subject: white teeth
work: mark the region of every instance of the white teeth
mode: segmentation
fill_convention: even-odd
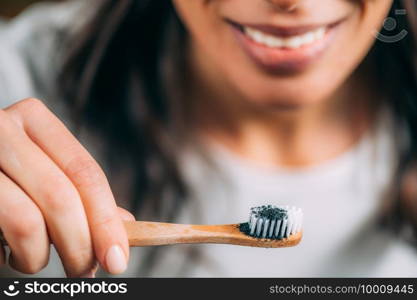
[[[322,27],[318,29],[314,32],[315,38],[317,40],[321,39],[325,36],[326,30],[324,27]]]
[[[305,42],[308,44],[314,42],[316,39],[316,35],[312,32],[308,32],[305,36]]]
[[[302,45],[305,44],[303,39],[300,37],[292,37],[294,38],[287,39],[285,43],[285,45],[289,48],[298,48]]]
[[[290,37],[277,37],[249,27],[244,27],[244,33],[250,38],[254,41],[258,43],[266,46],[272,48],[289,48],[294,49],[299,48],[305,45],[311,44],[316,41],[323,39],[326,33],[326,27],[321,27],[315,30],[305,33],[301,35]]]

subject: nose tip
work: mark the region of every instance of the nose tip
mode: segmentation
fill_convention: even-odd
[[[268,2],[273,5],[277,8],[282,11],[290,12],[294,11],[297,7],[300,1],[301,0],[265,0]]]

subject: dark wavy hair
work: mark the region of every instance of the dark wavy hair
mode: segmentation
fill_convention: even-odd
[[[186,62],[186,52],[187,34],[173,7],[172,0],[96,0],[97,12],[90,22],[71,41],[64,70],[61,79],[64,95],[80,128],[84,128],[99,138],[106,152],[106,161],[110,168],[110,179],[121,174],[129,174],[133,210],[149,207],[147,218],[156,218],[168,221],[174,217],[179,205],[186,197],[187,189],[179,170],[178,154],[189,139],[188,132],[187,103],[181,95],[187,81]],[[417,158],[417,94],[415,33],[417,8],[414,0],[395,1],[390,14],[399,22],[398,28],[405,29],[409,32],[407,37],[396,43],[385,43],[377,40],[369,54],[377,69],[375,76],[379,81],[400,127],[405,128],[411,142],[399,150],[399,162],[396,188],[385,210],[390,211],[388,220],[398,228],[406,222],[417,228],[417,187],[417,177],[412,176]],[[396,16],[396,9],[407,9],[408,17]]]

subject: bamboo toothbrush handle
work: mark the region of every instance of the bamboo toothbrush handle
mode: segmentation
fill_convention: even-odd
[[[178,244],[213,243],[222,244],[229,244],[246,246],[270,248],[289,247],[297,245],[300,241],[302,236],[301,232],[284,239],[279,240],[263,239],[251,237],[241,232],[238,224],[220,225],[193,225],[136,221],[128,221],[124,223],[127,233],[129,241],[129,245],[133,247],[138,246],[152,246]],[[7,243],[0,230],[0,243],[7,246]]]
[[[301,232],[284,239],[276,240],[255,238],[242,233],[239,229],[239,224],[219,225],[192,225],[167,223],[149,222],[133,221],[135,222],[125,222],[125,226],[127,231],[130,246],[151,246],[177,244],[211,243],[224,244],[228,244],[257,247],[273,248],[284,247],[289,247],[297,245],[300,241],[302,236]]]

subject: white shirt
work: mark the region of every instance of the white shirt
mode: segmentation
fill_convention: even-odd
[[[417,252],[403,240],[380,228],[377,224],[380,214],[381,206],[392,186],[396,160],[396,147],[393,136],[393,125],[389,114],[384,110],[377,123],[376,130],[367,134],[357,145],[337,158],[313,167],[290,169],[277,168],[268,170],[254,165],[217,146],[212,147],[209,151],[217,169],[210,167],[198,158],[191,155],[185,155],[183,160],[188,180],[191,184],[193,193],[188,204],[177,221],[183,223],[224,224],[246,222],[251,207],[266,204],[288,204],[302,208],[304,213],[303,238],[300,244],[294,248],[274,249],[251,248],[226,245],[168,246],[151,275],[156,276],[243,277],[375,277],[417,276]],[[183,268],[183,263],[189,260],[193,263],[187,268]],[[137,272],[134,266],[131,270],[132,277]],[[193,255],[199,258],[192,260]]]

